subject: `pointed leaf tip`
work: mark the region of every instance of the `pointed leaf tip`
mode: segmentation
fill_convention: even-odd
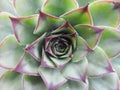
[[[55,16],[53,16],[49,14],[45,13],[41,11],[40,10],[39,15],[36,26],[34,32],[34,34],[42,35],[43,34],[46,32],[49,32],[57,28],[65,22],[65,20],[61,18],[59,18]]]
[[[88,7],[90,5],[88,4],[82,7],[80,7],[71,11],[64,14],[59,17],[62,17],[63,18],[70,23],[71,23],[72,27],[73,26],[80,24],[88,24],[92,25],[92,19],[91,14]]]
[[[48,90],[55,90],[68,81],[62,76],[62,75],[60,71],[56,69],[44,68],[40,67],[39,69],[39,73],[41,76]]]
[[[31,56],[29,56],[31,55],[26,52],[24,52],[24,53],[20,60],[19,61],[19,62],[16,66],[12,71],[18,72],[24,74],[35,76],[38,76],[38,69],[40,64],[41,63],[37,61]]]
[[[38,36],[33,34],[33,32],[37,18],[39,16],[35,15],[31,15],[31,16],[15,17],[10,17],[12,24],[13,31],[16,38],[19,43],[23,45],[29,44],[37,38]]]
[[[18,33],[16,31],[16,25],[20,23],[19,22],[16,18],[12,17],[9,17],[12,23],[13,29],[13,31],[18,42],[20,42],[18,35]]]
[[[95,48],[98,44],[100,40],[102,35],[103,29],[95,26],[87,25],[76,25],[75,28],[79,35],[80,36],[84,39],[85,39],[88,44],[90,48]],[[93,50],[87,49],[91,52]]]

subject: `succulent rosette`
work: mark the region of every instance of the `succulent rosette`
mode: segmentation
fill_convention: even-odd
[[[119,29],[120,19],[120,1],[114,0],[53,0],[1,0],[0,7],[0,90],[62,90],[120,90],[120,33]]]

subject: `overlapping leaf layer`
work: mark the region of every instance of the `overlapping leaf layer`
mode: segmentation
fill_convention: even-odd
[[[34,0],[1,0],[0,7],[0,90],[62,90],[120,90],[120,29],[120,0]]]

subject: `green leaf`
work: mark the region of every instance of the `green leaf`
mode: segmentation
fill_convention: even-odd
[[[106,52],[109,57],[113,57],[119,54],[120,52],[120,31],[114,28],[110,27],[100,27],[105,29],[104,30],[101,38],[101,39],[99,43],[99,46]]]
[[[23,79],[24,83],[24,90],[47,90],[41,78],[39,77],[41,76],[32,76],[24,75]]]
[[[46,1],[43,6],[42,9],[43,12],[48,13],[55,16],[59,16],[65,13],[74,9],[78,8],[78,3],[74,0],[46,0]]]
[[[41,61],[41,65],[39,66],[44,67],[54,68],[55,66],[55,64],[53,62],[45,52],[43,48],[42,50],[42,54]]]
[[[14,7],[14,0],[1,0],[0,3],[0,12],[8,12],[16,16],[17,15],[16,11]]]
[[[53,30],[57,28],[65,22],[62,18],[60,18],[53,16],[50,15],[40,11],[38,20],[34,33],[40,35],[44,34],[46,32],[51,32]]]
[[[72,59],[70,57],[62,58],[50,57],[50,59],[54,62],[56,66],[59,70],[63,69],[63,67]]]
[[[64,76],[68,79],[72,80],[86,83],[86,79],[87,71],[88,64],[87,59],[84,59],[78,62],[76,62],[72,63],[74,62],[70,62],[63,68],[62,72]]]
[[[92,24],[92,20],[88,7],[88,5],[87,5],[83,7],[81,7],[79,8],[66,13],[59,17],[66,19],[65,20],[69,22],[71,22],[69,23],[73,26],[80,24]]]
[[[77,36],[76,39],[76,49],[74,50],[72,60],[73,62],[77,62],[81,60],[87,56],[89,52],[90,53],[92,50],[88,45],[84,39],[79,36]]]
[[[96,47],[94,51],[90,53],[87,57],[88,61],[88,75],[93,77],[98,76],[106,75],[107,74],[114,71],[112,66],[110,62],[110,60],[102,49],[98,47]]]
[[[74,34],[76,31],[75,30],[69,22],[66,22],[61,25],[61,26],[56,29],[52,31],[52,34],[64,34],[62,35],[67,34]]]
[[[2,67],[10,69],[10,68],[14,68],[16,66],[19,61],[19,60],[21,57],[24,51],[23,50],[23,46],[20,46],[17,42],[14,36],[13,35],[9,35],[11,36],[7,36],[1,43],[0,41],[0,64]]]
[[[85,83],[76,81],[68,80],[69,81],[64,84],[64,85],[57,89],[58,90],[88,90],[88,85]]]
[[[0,79],[6,71],[6,69],[3,69],[0,65]]]
[[[119,77],[120,79],[120,55],[114,58],[111,58],[111,61],[112,65],[117,73],[117,74]]]
[[[105,90],[119,90],[118,86],[119,88],[118,84],[119,86],[118,82],[118,78],[116,74],[117,73],[111,73],[102,77],[96,77],[98,78],[90,77],[89,80],[89,90],[102,90],[100,89]]]
[[[32,15],[38,13],[38,12],[41,8],[42,4],[43,4],[44,0],[34,0],[36,1],[32,0],[14,0],[15,8],[19,16],[23,16]]]
[[[99,1],[97,1],[91,4],[90,5],[90,11],[93,18],[93,21],[94,25],[100,26],[104,25],[102,26],[111,26],[115,27],[120,23],[118,23],[120,16],[119,15],[119,11],[115,9],[114,8],[114,4],[112,0],[111,1],[107,0],[109,1],[105,0],[101,1],[103,0]]]
[[[77,0],[77,1],[79,5],[79,7],[83,6],[89,3],[91,3],[97,0]]]
[[[40,64],[41,63],[37,61],[27,53],[25,52],[23,56],[21,58],[19,62],[13,70],[13,71],[18,72],[29,75],[34,75],[35,76],[36,75],[37,77],[38,73],[38,68]]]
[[[12,32],[12,28],[11,23],[9,17],[14,15],[11,14],[6,12],[0,12],[0,41],[4,38],[10,34],[14,33]]]
[[[37,37],[38,39],[38,36],[33,34],[33,33],[35,26],[38,16],[37,15],[33,15],[33,16],[19,17],[10,17],[12,24],[14,33],[16,38],[17,38],[18,42],[19,42],[24,45],[29,44],[35,40]]]
[[[42,50],[45,38],[45,35],[47,34],[44,34],[30,44],[26,46],[25,51],[26,49],[26,53],[27,51],[35,60],[40,61],[40,59],[42,56]]]
[[[0,86],[1,90],[9,90],[7,89],[12,90],[17,90],[15,89],[20,90],[22,90],[23,84],[22,86],[23,82],[22,79],[22,75],[18,73],[14,72],[9,72],[11,71],[7,72],[2,76],[4,77],[0,78],[0,84],[1,88]]]
[[[100,39],[103,31],[103,29],[101,28],[89,25],[77,25],[76,24],[75,29],[79,35],[80,36],[87,41],[88,45],[92,48],[95,48],[99,42]]]
[[[39,69],[39,73],[41,76],[48,90],[55,90],[65,83],[67,80],[61,75],[63,74],[59,73],[61,72],[56,69],[48,68],[44,68],[40,67]]]

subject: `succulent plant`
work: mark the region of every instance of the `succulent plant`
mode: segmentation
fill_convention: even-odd
[[[116,0],[1,0],[0,7],[0,90],[62,90],[120,90],[120,26],[119,28],[120,20],[120,1]]]

